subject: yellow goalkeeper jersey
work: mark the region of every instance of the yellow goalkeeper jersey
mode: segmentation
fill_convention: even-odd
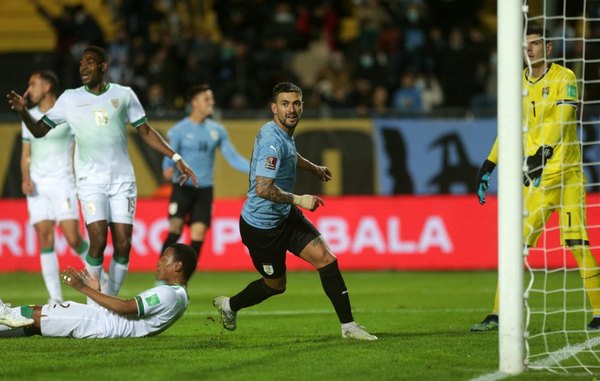
[[[576,78],[571,70],[555,63],[551,63],[545,73],[540,78],[531,78],[527,76],[528,68],[523,71],[522,81],[524,93],[523,102],[523,125],[528,125],[528,130],[523,137],[524,153],[525,157],[535,154],[541,145],[551,145],[554,149],[553,157],[549,160],[544,169],[544,176],[556,175],[566,170],[581,170],[581,157],[579,140],[577,134],[577,112],[578,96]],[[497,139],[487,159],[498,164]]]

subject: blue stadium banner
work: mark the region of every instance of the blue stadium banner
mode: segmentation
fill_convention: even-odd
[[[493,118],[483,118],[479,119],[374,119],[375,149],[378,161],[378,192],[383,195],[402,194],[463,194],[475,191],[475,180],[478,169],[490,151],[497,133],[497,120]],[[497,170],[490,181],[489,193],[497,193]]]

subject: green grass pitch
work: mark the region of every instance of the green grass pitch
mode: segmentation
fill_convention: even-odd
[[[229,332],[222,329],[210,300],[217,295],[232,295],[259,276],[253,273],[218,273],[198,272],[193,276],[189,289],[191,301],[188,311],[176,324],[159,336],[141,339],[87,340],[36,337],[0,340],[0,380],[178,380],[468,380],[498,371],[498,339],[496,333],[470,333],[469,326],[485,317],[491,305],[496,279],[495,272],[344,272],[350,293],[355,319],[380,339],[376,343],[342,340],[336,315],[322,290],[317,272],[293,272],[288,274],[288,285],[285,293],[239,313],[237,331]],[[44,303],[47,297],[40,273],[0,274],[0,298],[14,305]],[[120,296],[129,297],[153,285],[153,273],[130,273],[126,280]],[[547,372],[530,371],[509,380],[547,380],[557,377]],[[63,286],[66,299],[83,302],[84,297]],[[589,375],[577,379],[592,379]]]

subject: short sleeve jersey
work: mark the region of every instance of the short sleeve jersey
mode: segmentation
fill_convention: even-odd
[[[275,122],[271,121],[262,127],[256,137],[250,167],[250,182],[246,200],[241,213],[242,217],[249,225],[261,229],[269,229],[279,226],[287,217],[291,208],[290,204],[277,203],[260,197],[256,195],[256,177],[259,176],[273,179],[276,186],[287,192],[292,192],[296,176],[297,153],[294,138],[278,127]]]
[[[29,169],[32,180],[37,183],[54,184],[69,182],[74,181],[73,168],[73,134],[69,126],[65,123],[58,125],[42,138],[35,138],[22,122],[22,142],[30,144],[31,150],[30,164]],[[42,118],[43,114],[37,106],[29,110],[33,119],[37,121]]]
[[[53,129],[59,124],[66,122],[72,129],[76,139],[76,158],[75,163],[77,182],[84,184],[106,184],[135,181],[134,171],[128,154],[127,135],[126,127],[129,122],[136,128],[146,122],[145,112],[137,97],[131,88],[108,82],[103,92],[99,94],[91,93],[85,86],[75,89],[67,90],[58,98],[56,103],[41,119]]]
[[[189,304],[189,297],[185,288],[177,285],[161,285],[148,290],[144,291],[135,297],[138,310],[138,317],[129,319],[120,319],[116,322],[125,325],[121,328],[125,331],[122,337],[133,337],[152,336],[160,333],[165,330],[178,320],[185,312]]]
[[[184,157],[187,163],[197,175],[200,188],[213,186],[214,180],[214,162],[217,148],[221,149],[227,160],[237,169],[241,171],[248,172],[248,164],[247,160],[239,155],[231,145],[228,135],[224,127],[220,124],[208,118],[199,124],[194,122],[188,118],[184,118],[176,124],[169,130],[168,135],[169,142],[172,148]],[[173,165],[173,161],[169,158],[163,158],[163,169]],[[179,171],[176,168],[172,180],[175,184],[180,175]],[[189,186],[193,186],[192,179],[187,179],[184,185]]]

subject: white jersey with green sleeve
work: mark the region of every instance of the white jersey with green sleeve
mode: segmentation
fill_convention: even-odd
[[[22,122],[22,141],[27,144],[30,144],[31,152],[29,170],[32,181],[37,184],[55,184],[74,183],[73,164],[73,134],[69,126],[65,123],[58,125],[42,138],[35,138]],[[33,119],[37,121],[42,118],[43,114],[37,106],[29,110]]]
[[[135,297],[138,311],[137,315],[121,315],[100,306],[93,302],[85,304],[69,301],[57,304],[49,304],[42,306],[41,329],[42,336],[84,338],[117,338],[140,337],[158,335],[177,321],[185,312],[189,304],[189,297],[185,288],[178,285],[161,285],[142,292]]]
[[[89,91],[86,86],[75,89],[66,90],[57,100],[55,104],[41,119],[53,129],[59,124],[66,122],[72,129],[75,136],[76,145],[75,166],[78,184],[107,184],[129,182],[135,182],[134,172],[128,153],[127,135],[126,126],[130,123],[136,128],[146,122],[145,112],[137,97],[131,88],[108,82],[101,94],[95,94]]]
[[[138,309],[138,316],[131,327],[132,331],[131,337],[136,337],[157,335],[168,328],[180,318],[185,312],[189,304],[189,297],[185,288],[178,285],[161,285],[148,290],[144,291],[135,297]]]

